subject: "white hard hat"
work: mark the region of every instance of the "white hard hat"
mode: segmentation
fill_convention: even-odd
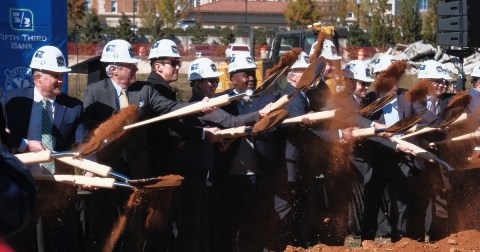
[[[306,68],[310,65],[309,61],[309,57],[305,52],[301,52],[301,55],[300,53],[297,60],[291,67],[291,69],[302,69]]]
[[[476,77],[479,78],[480,76],[480,64],[478,64],[473,70],[471,75],[472,77]]]
[[[180,56],[178,48],[174,41],[167,39],[163,39],[154,43],[151,48],[150,51],[148,58],[150,60],[157,58],[167,57],[170,58],[178,58],[182,57]]]
[[[72,70],[67,67],[65,58],[63,54],[57,47],[51,46],[43,46],[36,51],[33,56],[29,67],[33,69],[44,70],[60,73],[70,72]]]
[[[372,79],[370,74],[370,70],[367,63],[363,61],[359,60],[354,60],[349,62],[348,62],[344,68],[343,71],[345,77],[365,82],[372,82],[375,80],[373,79]]]
[[[198,80],[209,78],[215,78],[220,76],[224,73],[218,72],[217,67],[213,61],[207,58],[199,58],[195,60],[190,64],[190,65],[188,73],[188,79],[189,81]]]
[[[328,60],[341,60],[342,58],[342,57],[338,55],[336,46],[334,44],[331,40],[325,39],[323,43],[323,48],[320,56],[321,56]]]
[[[421,79],[441,79],[449,80],[453,79],[451,78],[449,70],[442,64],[434,60],[430,60],[423,62],[418,71],[418,78]]]
[[[136,63],[140,62],[140,59],[136,58],[134,54],[133,48],[129,42],[120,39],[116,39],[111,41],[107,43],[103,49],[102,54],[100,61],[102,62],[115,63]]]
[[[239,70],[257,69],[257,65],[256,65],[254,60],[251,56],[247,56],[240,55],[236,56],[235,56],[230,59],[230,63],[228,69],[228,74],[230,74]]]
[[[391,55],[385,54],[384,54],[380,56],[373,61],[373,73],[378,73],[385,70],[396,61],[395,57]]]

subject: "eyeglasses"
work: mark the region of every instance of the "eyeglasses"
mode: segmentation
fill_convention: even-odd
[[[369,87],[371,84],[372,83],[366,82],[357,81],[358,84],[362,86]]]
[[[204,79],[204,80],[213,84],[218,84],[219,82],[219,78],[208,78]]]
[[[431,81],[435,84],[440,84],[444,85],[446,84],[446,80],[442,79],[431,79]]]
[[[162,60],[164,61],[159,61],[163,64],[168,64],[172,66],[173,67],[179,66],[180,67],[182,66],[182,62],[178,60]]]

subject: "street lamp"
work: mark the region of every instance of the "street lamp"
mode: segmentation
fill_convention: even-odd
[[[360,10],[360,6],[361,0],[356,0],[357,6],[357,19],[359,26],[360,24],[360,13],[359,15]]]
[[[136,0],[133,0],[132,13],[133,11],[133,27],[134,35],[134,39],[135,41],[136,33],[136,27],[135,16]]]

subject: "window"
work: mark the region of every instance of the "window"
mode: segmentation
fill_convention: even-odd
[[[111,3],[111,11],[112,13],[116,13],[117,11],[117,0],[112,0]]]
[[[352,13],[351,11],[347,13],[347,18],[353,18],[353,11]]]
[[[428,0],[419,0],[419,11],[427,11],[428,9]]]

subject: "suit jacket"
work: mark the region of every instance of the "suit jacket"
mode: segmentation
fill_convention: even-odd
[[[436,107],[437,112],[435,115],[432,111],[428,111],[426,101],[413,101],[413,106],[414,114],[419,114],[423,113],[422,118],[422,122],[425,123],[430,123],[437,119],[438,115],[441,115],[445,110],[449,102],[453,95],[451,94],[442,94],[442,95],[438,97],[438,104]]]
[[[112,165],[117,171],[122,172],[134,178],[144,178],[150,176],[148,166],[149,168],[147,131],[148,127],[145,126],[130,130],[125,137],[118,142],[110,145],[97,154],[97,158],[100,162]],[[119,111],[119,106],[116,91],[110,78],[88,85],[86,91],[83,102],[85,108],[86,128],[90,130],[106,120]],[[185,106],[162,96],[146,82],[138,81],[127,89],[127,94],[130,104],[137,104],[139,108],[138,111],[138,120],[142,121],[174,110]]]
[[[279,132],[275,131],[272,132],[266,132],[251,138],[252,139],[257,160],[260,166],[261,172],[270,173],[274,169],[278,168],[283,159],[279,158],[283,156],[283,148],[277,146],[283,144],[279,141],[280,137],[276,137]],[[278,99],[278,95],[266,93],[256,97],[253,97],[249,103],[246,103],[246,106],[251,106],[251,111],[257,111],[265,107],[268,103],[273,102]],[[240,145],[238,140],[232,143],[225,153],[221,156],[222,160],[221,162],[224,169],[223,170],[228,173],[229,168],[239,149]],[[238,107],[240,103],[245,102],[242,100],[237,100],[221,108],[231,115],[239,115],[241,114]],[[233,89],[228,89],[223,94],[235,95]]]
[[[18,148],[22,140],[27,138],[28,130],[33,103],[34,91],[34,87],[9,90],[2,97],[2,102],[5,106],[6,126],[11,132],[7,134],[6,145],[12,148]],[[55,150],[60,151],[71,150],[74,143],[81,141],[79,136],[76,137],[77,126],[81,124],[83,120],[83,107],[81,101],[75,98],[66,95],[62,93],[55,98],[55,107],[52,134],[55,138]]]
[[[193,127],[190,125],[181,122],[181,120],[175,118],[161,123],[152,124],[148,126],[148,131],[150,167],[153,176],[158,176],[168,174],[174,172],[176,169],[173,157],[177,151],[176,147],[182,144],[181,142],[186,140],[197,141],[201,140],[203,131],[202,127]],[[176,93],[166,82],[160,75],[155,72],[151,72],[149,75],[147,80],[155,90],[156,90],[163,96],[172,101],[176,101]]]

